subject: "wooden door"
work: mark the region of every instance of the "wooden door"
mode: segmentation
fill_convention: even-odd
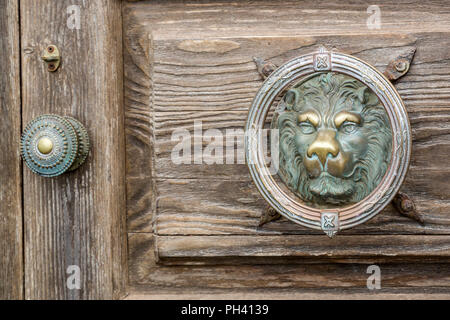
[[[365,2],[293,1],[245,1],[232,3],[216,1],[150,1],[125,4],[123,9],[127,171],[127,199],[130,287],[133,297],[149,297],[164,293],[173,297],[211,297],[212,293],[219,297],[285,298],[302,297],[391,297],[402,294],[425,298],[425,292],[432,294],[448,294],[449,263],[448,167],[443,161],[448,153],[447,84],[450,68],[446,61],[448,57],[448,19],[445,2],[422,5],[417,11],[417,3],[385,1],[377,4],[381,14],[381,29],[367,27],[370,12]],[[263,82],[253,58],[257,56],[278,66],[297,56],[317,50],[320,45],[354,55],[384,71],[388,63],[414,47],[416,52],[410,72],[395,84],[407,107],[413,131],[413,154],[410,169],[402,190],[412,198],[425,219],[425,225],[401,215],[390,205],[375,218],[330,240],[322,232],[306,229],[282,218],[259,227],[260,216],[268,206],[253,183],[245,163],[227,163],[224,149],[222,163],[208,164],[208,158],[197,163],[177,164],[171,161],[171,152],[180,140],[171,136],[176,129],[186,129],[204,148],[211,142],[195,133],[195,123],[201,121],[203,133],[211,129],[221,131],[244,128],[249,108],[256,93]],[[369,291],[366,286],[368,267],[373,264],[380,266],[382,274],[382,291]]]

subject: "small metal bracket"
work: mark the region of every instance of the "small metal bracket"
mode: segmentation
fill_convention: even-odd
[[[399,192],[398,192],[393,199],[392,202],[394,206],[400,214],[401,214],[412,219],[417,221],[422,224],[424,224],[424,220],[423,215],[418,212],[417,212],[415,204],[411,198],[407,195],[405,193]]]
[[[313,57],[313,62],[314,70],[320,72],[320,71],[324,71],[331,70],[331,59],[330,52],[329,52],[322,46],[320,46],[319,49],[318,53],[314,54]]]
[[[274,71],[277,69],[277,66],[271,62],[268,62],[258,57],[253,57],[253,59],[257,67],[257,69],[261,76],[265,79]]]
[[[321,227],[322,229],[328,237],[333,238],[339,230],[339,216],[338,212],[322,212],[321,215]]]
[[[260,227],[269,222],[277,220],[281,218],[281,215],[273,208],[269,205],[263,210],[260,220],[260,221],[258,226]]]
[[[53,72],[54,72],[59,68],[61,59],[59,49],[54,45],[48,45],[44,51],[43,55],[42,56],[42,60],[46,62],[47,63],[48,71]]]
[[[413,58],[417,48],[413,48],[400,55],[395,59],[390,62],[383,73],[388,79],[392,82],[398,79],[403,76],[408,72]],[[258,57],[253,57],[253,59],[261,76],[265,79],[278,67],[271,62]],[[327,70],[329,67],[329,58],[324,54],[319,53],[315,57],[315,62],[314,66],[317,71],[323,70]]]
[[[396,80],[403,76],[408,72],[413,58],[416,50],[416,48],[413,48],[405,53],[400,55],[395,59],[389,63],[386,69],[383,73],[391,82]]]

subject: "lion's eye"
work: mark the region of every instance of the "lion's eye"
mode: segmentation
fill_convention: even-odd
[[[315,129],[314,125],[313,125],[308,121],[304,121],[306,122],[302,122],[299,124],[301,132],[304,134],[310,134],[314,133],[316,129]]]
[[[357,124],[353,122],[346,121],[341,125],[340,130],[347,134],[353,133],[357,128]]]

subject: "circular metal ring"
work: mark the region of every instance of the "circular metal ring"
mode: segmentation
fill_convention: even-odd
[[[253,180],[261,194],[268,203],[283,216],[303,226],[319,230],[324,230],[329,236],[333,236],[338,230],[348,229],[365,222],[373,217],[383,209],[392,199],[398,191],[404,179],[409,165],[411,149],[411,133],[409,121],[406,110],[398,93],[389,80],[375,68],[363,61],[352,56],[334,51],[330,52],[322,48],[319,51],[298,57],[284,64],[274,71],[265,81],[255,96],[247,118],[245,146],[247,163]],[[363,200],[349,206],[329,209],[319,209],[308,206],[286,192],[277,184],[265,162],[265,157],[262,143],[263,139],[262,132],[269,110],[276,100],[289,86],[313,75],[325,71],[343,74],[355,78],[368,87],[374,92],[383,106],[389,119],[392,132],[392,151],[390,163],[384,176],[378,186]],[[338,218],[337,228],[328,232],[324,229],[323,218],[324,214],[333,214]]]
[[[90,143],[89,136],[86,129],[81,122],[74,118],[69,116],[65,116],[64,118],[69,121],[72,126],[75,130],[78,142],[78,150],[77,155],[72,165],[67,171],[73,171],[80,167],[85,161],[88,155],[90,147]]]

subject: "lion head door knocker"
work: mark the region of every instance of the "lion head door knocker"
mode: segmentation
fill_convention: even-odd
[[[318,52],[298,57],[284,64],[270,74],[258,92],[250,109],[247,124],[246,153],[248,166],[255,184],[268,203],[283,216],[301,225],[324,231],[330,238],[339,231],[350,228],[367,221],[381,211],[392,199],[397,192],[404,178],[409,164],[411,144],[410,126],[405,108],[399,95],[390,81],[372,66],[352,56],[321,48]],[[266,153],[267,148],[263,146],[263,130],[271,105],[275,106],[270,126],[270,131],[277,130],[276,141],[271,141],[272,146],[277,144],[276,153],[271,155],[272,160],[277,158],[276,172],[269,170]]]

